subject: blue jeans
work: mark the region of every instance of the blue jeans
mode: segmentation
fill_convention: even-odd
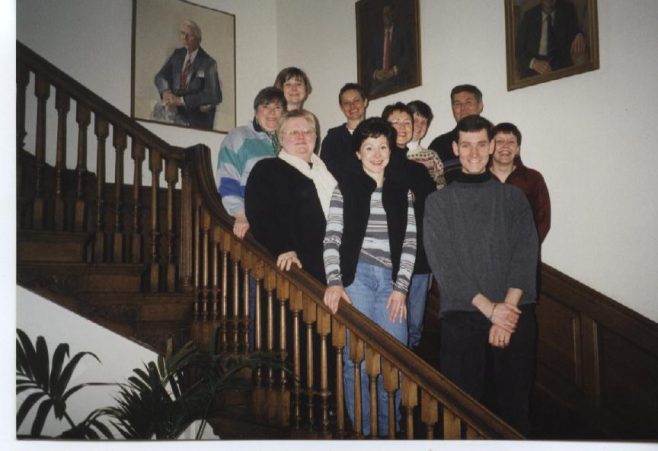
[[[391,322],[389,312],[386,308],[387,300],[393,289],[393,283],[391,277],[392,270],[359,261],[357,267],[354,282],[345,289],[355,308],[368,317],[403,344],[407,342],[407,327],[406,320]],[[355,364],[349,357],[349,333],[348,331],[347,344],[343,352],[344,360],[344,388],[346,407],[350,419],[354,425],[354,372]],[[362,431],[364,435],[370,435],[370,402],[369,379],[365,369],[365,360],[361,363],[362,425]],[[383,386],[382,376],[377,377],[378,416],[378,435],[388,435],[388,395]],[[399,410],[400,400],[400,390],[395,393],[396,421],[398,425],[401,417]]]
[[[431,274],[414,274],[412,278],[407,299],[408,311],[408,346],[411,348],[418,346],[420,342],[422,333],[426,302],[431,280]]]

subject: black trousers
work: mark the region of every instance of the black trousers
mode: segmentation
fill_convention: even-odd
[[[445,312],[441,319],[441,341],[439,367],[442,373],[471,396],[481,402],[488,398],[493,403],[489,407],[497,415],[525,435],[530,431],[529,412],[529,399],[534,380],[536,333],[535,304],[520,306],[522,312],[508,347],[503,349],[495,348],[488,344],[488,337],[491,324],[480,312]],[[493,393],[489,394],[485,393],[485,387],[492,387]]]

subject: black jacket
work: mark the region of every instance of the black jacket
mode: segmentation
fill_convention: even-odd
[[[376,182],[363,171],[350,178],[346,178],[338,183],[343,197],[343,232],[341,245],[339,249],[341,271],[343,285],[348,287],[354,280],[357,265],[365,234],[370,213],[370,198],[376,187]],[[382,192],[382,201],[387,217],[388,231],[392,265],[392,280],[395,281],[398,272],[403,243],[407,225],[407,210],[408,206],[407,195],[408,189],[401,178],[387,167]]]
[[[269,250],[275,258],[282,253],[290,251],[296,252],[305,270],[322,283],[326,282],[323,260],[323,242],[326,225],[326,221],[317,192],[313,181],[286,162],[278,158],[268,158],[260,161],[254,166],[247,181],[245,195],[245,212],[250,225],[250,229],[255,238]]]

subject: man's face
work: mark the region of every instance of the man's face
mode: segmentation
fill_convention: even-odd
[[[456,122],[467,116],[475,114],[480,114],[483,110],[483,103],[477,100],[474,94],[466,91],[456,93],[452,97],[452,111]]]
[[[541,0],[541,7],[543,11],[547,14],[551,14],[555,7],[556,1],[557,0]]]
[[[396,144],[398,148],[403,148],[413,139],[413,118],[406,112],[397,110],[388,115],[387,120],[397,132]]]
[[[384,27],[388,27],[392,25],[393,25],[394,15],[393,8],[389,5],[383,6],[382,13]]]
[[[494,138],[495,149],[492,157],[495,162],[502,165],[508,165],[513,163],[515,157],[519,154],[520,148],[518,144],[516,136],[512,133],[501,133],[496,134]]]
[[[474,132],[459,132],[459,141],[452,144],[454,154],[459,157],[460,162],[462,166],[462,172],[469,174],[480,174],[485,172],[489,156],[494,150],[494,142],[489,140],[486,129]]]
[[[198,38],[190,27],[186,26],[182,26],[179,31],[182,44],[187,50],[189,52],[196,50],[199,46],[200,42]]]
[[[274,132],[278,125],[278,123],[284,112],[282,105],[277,100],[266,104],[258,105],[255,114],[258,123],[266,132]]]
[[[341,94],[340,103],[340,107],[348,121],[362,121],[365,117],[368,101],[362,97],[360,93],[356,90],[347,90]]]
[[[419,141],[424,138],[427,132],[428,128],[428,122],[427,118],[416,112],[413,112],[413,141]]]

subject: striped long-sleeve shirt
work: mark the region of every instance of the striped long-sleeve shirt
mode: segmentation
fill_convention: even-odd
[[[380,267],[392,268],[386,213],[382,201],[382,188],[378,187],[372,194],[370,201],[370,213],[363,242],[360,252],[359,259]],[[341,245],[343,232],[343,196],[338,186],[332,194],[327,221],[327,225],[324,243],[324,260],[326,276],[328,285],[342,285],[342,277],[340,267],[340,257],[339,250]],[[394,285],[394,290],[407,294],[415,261],[417,241],[417,232],[411,192],[407,192],[407,225],[403,242],[399,269]]]

